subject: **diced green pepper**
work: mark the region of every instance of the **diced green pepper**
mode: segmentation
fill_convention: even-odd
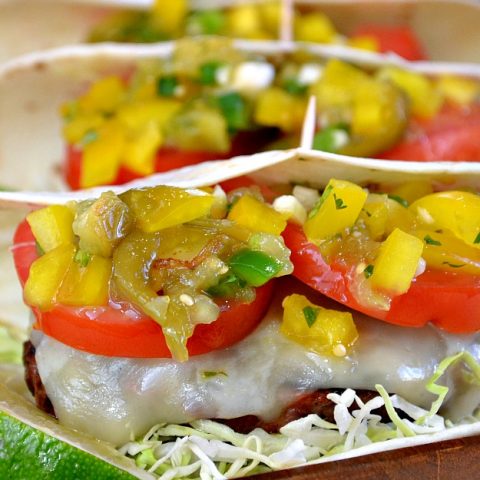
[[[187,30],[190,34],[217,35],[221,33],[224,28],[226,19],[224,13],[219,10],[205,10],[201,11],[198,11],[191,14],[187,24]]]
[[[176,76],[172,75],[168,75],[159,78],[157,84],[157,93],[161,96],[165,97],[169,97],[173,96],[178,85],[178,81]]]
[[[235,92],[229,92],[218,97],[218,104],[226,120],[229,131],[232,131],[248,128],[248,114],[246,101],[241,96],[241,95]]]
[[[349,136],[348,133],[348,128],[344,125],[333,125],[325,128],[315,135],[313,141],[313,149],[333,153],[335,153],[348,143]]]
[[[282,266],[277,260],[261,252],[245,249],[233,255],[228,262],[228,264],[233,273],[239,278],[245,281],[248,285],[256,287],[263,285],[278,274],[281,270]]]
[[[203,85],[209,86],[213,86],[217,85],[217,80],[216,76],[218,69],[222,66],[222,62],[209,62],[202,64],[199,68],[199,82]]]

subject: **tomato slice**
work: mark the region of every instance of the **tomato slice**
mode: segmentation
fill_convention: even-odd
[[[432,119],[426,120],[415,120],[411,122],[406,135],[406,139],[390,150],[378,157],[384,159],[414,161],[480,161],[480,106],[475,106],[468,108],[464,108],[448,105]]]
[[[419,40],[409,27],[401,26],[388,26],[366,25],[357,29],[353,36],[366,36],[374,38],[378,44],[380,52],[385,53],[392,52],[408,60],[422,60],[426,59]]]
[[[386,311],[367,307],[358,303],[348,287],[356,266],[330,265],[326,263],[317,247],[307,239],[301,227],[289,224],[282,234],[288,248],[292,251],[291,260],[294,266],[294,276],[314,289],[341,303],[375,318],[394,324],[411,327],[422,327],[430,322],[449,332],[456,333],[470,333],[480,330],[480,278],[476,276],[428,269],[425,273],[415,278],[408,292],[393,299],[390,310]]]
[[[35,328],[65,344],[77,349],[100,355],[124,357],[151,358],[170,358],[171,354],[167,346],[160,326],[150,318],[135,310],[127,303],[113,304],[103,307],[73,307],[58,305],[50,311],[44,312],[34,309],[36,320]],[[187,347],[190,355],[194,356],[218,349],[222,349],[237,343],[251,333],[261,321],[269,306],[273,290],[273,282],[256,289],[256,299],[251,304],[242,304],[225,302],[221,306],[221,312],[218,319],[211,324],[197,326],[192,337],[188,340]],[[28,224],[25,220],[19,226],[14,237],[14,245],[12,249],[16,270],[22,285],[26,282],[31,264],[38,256],[35,240]]]

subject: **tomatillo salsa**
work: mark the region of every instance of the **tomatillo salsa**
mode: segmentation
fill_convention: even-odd
[[[320,150],[354,156],[408,160],[480,160],[479,129],[479,103],[480,81],[446,75],[434,78],[393,67],[382,67],[372,73],[338,60],[322,61],[307,55],[301,60],[293,53],[270,58],[240,51],[225,39],[190,40],[179,41],[171,58],[143,65],[124,77],[110,76],[98,80],[81,96],[63,106],[64,134],[67,145],[65,177],[71,188],[85,188],[97,185],[124,183],[132,179],[209,160],[254,153],[262,150],[297,146],[309,96],[317,98],[317,130],[312,146]]]
[[[291,221],[283,233],[286,245],[292,252],[291,259],[294,265],[294,275],[309,286],[340,302],[375,318],[402,326],[421,327],[430,322],[449,332],[456,333],[470,333],[480,330],[480,195],[466,191],[433,192],[430,182],[411,182],[389,191],[369,191],[349,182],[332,179],[320,195],[314,190],[303,187],[295,187],[290,204]]]
[[[118,196],[111,192],[105,193],[97,200],[51,206],[30,213],[16,232],[13,253],[18,274],[24,286],[24,300],[34,311],[36,319],[35,328],[75,348],[102,355],[133,357],[171,357],[183,361],[194,355],[229,346],[247,336],[261,320],[269,304],[272,291],[272,279],[292,272],[289,253],[280,234],[287,224],[284,216],[265,203],[256,190],[238,192],[229,199],[219,187],[210,191],[188,190],[161,186],[153,188],[129,191]]]

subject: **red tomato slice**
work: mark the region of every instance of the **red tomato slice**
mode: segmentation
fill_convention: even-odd
[[[355,266],[346,267],[338,264],[327,265],[317,247],[307,239],[301,227],[289,224],[282,234],[288,248],[292,251],[291,260],[294,265],[294,276],[309,286],[335,300],[367,315],[394,324],[411,327],[422,327],[430,322],[447,331],[454,333],[470,333],[480,330],[480,278],[472,275],[460,274],[435,270],[428,270],[414,280],[408,292],[393,299],[389,311],[378,310],[361,305],[356,301],[349,289],[349,285]]]
[[[171,357],[160,326],[150,318],[137,312],[128,304],[111,305],[104,307],[72,307],[60,305],[47,312],[41,312],[34,308],[36,323],[35,328],[40,329],[46,334],[74,348],[96,354],[110,356],[146,358],[167,358]],[[240,341],[252,332],[261,321],[268,308],[273,291],[273,281],[256,290],[256,298],[251,304],[237,304],[226,302],[222,304],[219,318],[211,324],[197,326],[187,345],[190,355],[199,355],[213,350],[226,348]],[[31,264],[38,256],[35,240],[28,224],[25,220],[17,229],[12,250],[16,269],[22,285],[26,282]]]
[[[464,109],[452,106],[447,106],[437,115],[433,119],[412,121],[408,129],[405,140],[392,149],[378,157],[384,159],[414,161],[480,161],[480,106]]]
[[[387,26],[367,25],[361,27],[356,30],[353,36],[366,36],[374,38],[378,44],[380,52],[385,53],[392,52],[408,60],[422,60],[426,59],[419,41],[415,34],[408,27],[396,26]]]

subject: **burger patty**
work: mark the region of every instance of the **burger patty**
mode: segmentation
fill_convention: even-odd
[[[330,393],[342,393],[343,389],[321,389],[302,395],[284,409],[279,417],[272,421],[267,422],[254,415],[248,415],[232,419],[216,419],[240,433],[249,433],[256,428],[261,428],[270,433],[276,433],[283,426],[290,422],[311,414],[316,414],[330,422],[334,422],[334,410],[335,404],[326,397]],[[55,416],[54,408],[46,392],[38,371],[35,355],[35,348],[31,341],[26,341],[23,348],[23,360],[25,368],[25,379],[28,387],[35,399],[37,407],[48,414]],[[364,403],[377,396],[377,392],[366,390],[358,390],[357,394]],[[379,413],[386,419],[386,412],[383,408]]]
[[[50,415],[55,416],[53,405],[49,399],[39,374],[36,361],[35,354],[36,349],[30,341],[25,341],[23,347],[23,361],[25,368],[25,380],[28,388],[34,397],[37,407],[43,411]]]

